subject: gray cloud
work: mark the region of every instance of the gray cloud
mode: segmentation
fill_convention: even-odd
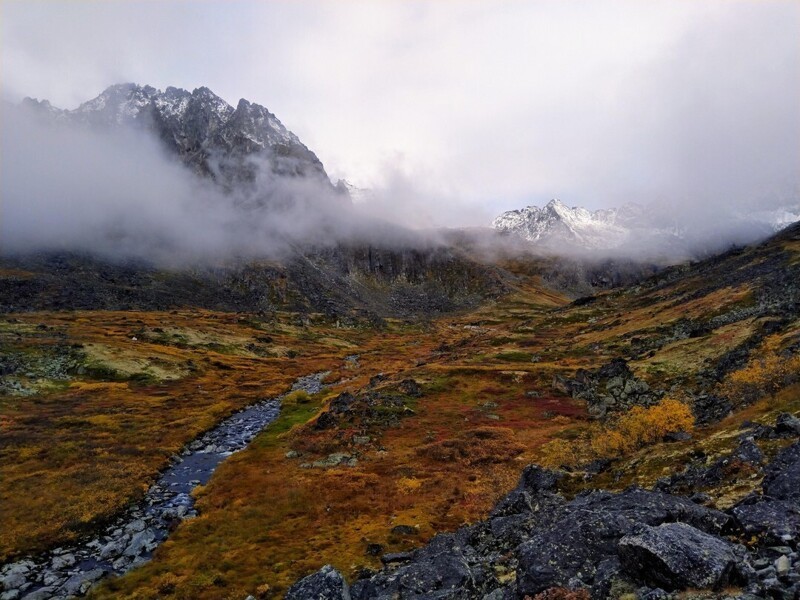
[[[277,176],[269,166],[270,157],[263,154],[251,158],[257,168],[254,184],[227,192],[207,178],[201,178],[168,154],[154,135],[146,130],[122,127],[97,130],[81,125],[50,122],[22,107],[3,105],[0,141],[0,197],[0,252],[8,253],[43,250],[87,251],[113,257],[138,257],[169,265],[247,257],[280,258],[297,245],[322,247],[344,241],[358,240],[388,244],[416,240],[414,234],[355,212],[330,186],[315,178]]]
[[[1,6],[3,95],[16,101],[24,95],[50,98],[56,104],[71,108],[117,80],[192,88],[205,84],[231,102],[242,96],[267,105],[320,156],[331,174],[376,189],[374,212],[392,217],[413,215],[412,223],[446,225],[487,224],[490,214],[555,197],[592,208],[632,201],[655,203],[666,212],[684,211],[694,219],[798,198],[800,154],[800,4],[790,1],[723,0],[675,3],[613,0],[588,3],[509,0],[498,2],[276,2],[86,2],[5,0]]]

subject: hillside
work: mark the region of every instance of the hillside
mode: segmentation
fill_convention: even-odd
[[[184,445],[237,409],[284,392],[300,376],[330,370],[319,393],[285,397],[279,418],[241,452],[223,462],[206,485],[195,488],[197,517],[175,522],[167,541],[133,561],[140,567],[92,589],[92,597],[278,597],[297,579],[331,563],[350,580],[386,581],[375,569],[415,563],[401,553],[421,546],[435,535],[481,520],[515,484],[525,464],[534,463],[562,470],[558,491],[568,502],[578,491],[598,487],[618,492],[632,483],[688,496],[702,492],[704,505],[727,512],[760,486],[761,469],[730,468],[716,478],[680,478],[679,472],[701,473],[736,448],[743,420],[773,424],[779,412],[798,413],[794,361],[800,341],[800,227],[794,226],[762,244],[667,270],[635,285],[571,301],[541,285],[541,266],[499,270],[507,284],[475,299],[471,309],[429,320],[400,321],[387,309],[379,328],[362,318],[347,322],[303,294],[301,279],[286,278],[301,304],[273,303],[266,312],[230,299],[230,285],[210,286],[203,277],[181,286],[178,276],[131,268],[123,273],[80,261],[56,269],[51,262],[4,265],[2,340],[2,513],[8,516],[0,545],[5,560],[17,560],[34,551],[50,564],[26,589],[54,589],[68,578],[80,587],[82,572],[61,564],[55,546],[87,541],[138,497]],[[657,406],[667,397],[691,408],[696,425],[664,442],[660,438],[630,447],[609,442],[624,415]],[[480,562],[489,573],[479,586],[442,597],[479,597],[500,588],[515,597],[513,581],[526,581],[526,559],[508,546],[501,561]],[[431,272],[382,257],[380,273],[361,267],[379,281],[388,278],[419,287],[426,300]],[[766,435],[753,440],[767,462],[791,439]],[[463,294],[466,278],[442,263],[439,282]],[[352,265],[370,256],[345,260],[338,254],[315,259],[312,265]],[[81,305],[65,283],[94,294]],[[247,290],[278,280],[253,275]],[[642,585],[625,572],[617,588]],[[349,311],[359,306],[350,294],[339,296]],[[740,538],[757,552],[761,542]],[[384,310],[398,305],[381,300]]]

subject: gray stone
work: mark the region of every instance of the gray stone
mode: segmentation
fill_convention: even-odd
[[[736,567],[739,560],[733,546],[725,540],[705,533],[685,523],[669,523],[654,527],[647,527],[640,533],[623,537],[617,546],[624,570],[637,581],[671,590],[682,589],[689,587],[719,589],[736,579]]]
[[[23,587],[27,582],[26,572],[11,571],[1,579],[4,590],[15,590]]]
[[[43,574],[42,579],[42,583],[46,586],[55,586],[59,585],[66,579],[64,575],[52,571],[48,571]]]
[[[285,600],[351,600],[349,587],[341,574],[330,565],[326,565],[319,571],[304,578],[289,588],[285,596]]]
[[[74,575],[68,579],[61,589],[67,595],[72,595],[85,594],[92,585],[95,582],[102,578],[105,573],[103,569],[97,568],[86,572]]]
[[[125,548],[126,540],[113,540],[101,548],[100,553],[100,557],[103,559],[108,559],[116,557],[122,554]]]
[[[785,555],[780,557],[775,561],[774,565],[775,571],[778,577],[782,577],[788,574],[791,566],[788,556]]]
[[[146,525],[143,519],[136,519],[128,524],[125,528],[125,532],[133,534],[134,533],[140,532],[145,529]]]
[[[54,597],[55,588],[49,587],[43,587],[24,596],[24,600],[52,600]]]
[[[133,536],[130,543],[124,552],[125,556],[134,557],[138,556],[144,552],[152,550],[155,546],[155,532],[151,529],[146,529]]]
[[[69,553],[54,557],[51,562],[51,568],[54,570],[61,570],[67,567],[71,567],[76,563],[76,559],[74,555]]]

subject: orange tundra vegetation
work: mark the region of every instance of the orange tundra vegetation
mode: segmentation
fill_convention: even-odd
[[[235,315],[191,311],[174,314],[114,313],[24,315],[19,320],[42,321],[63,329],[69,340],[129,348],[132,329],[146,329],[135,347],[141,354],[201,366],[173,380],[146,383],[95,381],[71,383],[65,393],[1,400],[13,425],[26,415],[44,416],[40,405],[54,406],[83,389],[80,401],[66,411],[87,410],[113,422],[115,413],[135,412],[137,448],[148,453],[154,439],[163,440],[157,453],[149,454],[140,470],[130,468],[138,461],[117,450],[111,434],[99,448],[117,461],[124,476],[109,507],[119,507],[145,487],[174,450],[237,407],[284,390],[296,376],[329,369],[331,389],[313,397],[294,396],[287,401],[279,418],[246,449],[223,463],[206,486],[196,492],[199,517],[183,522],[145,565],[92,591],[93,598],[202,598],[278,597],[297,579],[329,562],[353,579],[363,567],[378,567],[378,558],[366,551],[376,543],[385,552],[415,548],[436,533],[484,517],[496,501],[515,485],[521,469],[530,462],[545,462],[552,443],[569,447],[574,455],[593,452],[588,436],[606,431],[588,423],[584,404],[550,389],[554,374],[572,376],[578,368],[596,369],[629,348],[631,335],[653,336],[656,329],[685,317],[685,307],[669,301],[669,293],[689,294],[691,289],[630,294],[605,293],[589,306],[568,305],[564,297],[542,290],[536,279],[522,277],[517,292],[471,312],[424,323],[387,322],[386,328],[339,329],[321,319],[300,327],[292,314],[270,324],[251,323]],[[321,431],[313,426],[332,398],[345,391],[396,394],[401,381],[410,378],[420,384],[421,396],[404,398],[405,409],[397,420],[385,426],[358,423]],[[649,443],[676,426],[691,428],[686,405],[665,402],[606,428],[611,441],[620,430],[633,431],[636,444]],[[36,483],[56,507],[80,504],[79,494],[61,495],[53,461],[35,451],[28,454],[44,474]],[[79,430],[42,419],[37,434],[41,441],[49,433],[72,443],[105,431],[103,421],[88,420]],[[663,360],[665,373],[672,364],[689,364],[696,371],[702,367],[684,347],[651,356]],[[18,533],[43,518],[25,514],[21,503],[2,497]],[[355,466],[307,467],[333,453],[356,457]],[[87,473],[98,464],[90,455],[69,455]],[[62,524],[50,530],[49,542],[76,533]],[[0,454],[0,477],[14,470],[13,461]],[[104,471],[89,488],[97,493],[109,486]],[[23,545],[18,538],[6,537],[6,552],[18,552]],[[608,442],[608,453],[627,452],[626,444]],[[726,295],[711,303],[722,311]],[[359,356],[357,363],[342,360],[351,353]],[[377,384],[369,383],[378,372],[385,375]],[[30,429],[16,429],[14,435],[25,436]],[[116,431],[117,441],[132,434]],[[19,478],[9,495],[21,490]],[[272,342],[257,342],[267,333]],[[414,528],[393,531],[397,524]],[[636,374],[648,380],[647,369]]]
[[[594,458],[616,458],[632,452],[642,447],[662,440],[666,434],[692,430],[694,426],[694,418],[689,404],[670,398],[665,398],[655,405],[650,407],[635,406],[608,425],[594,427],[585,432],[580,438],[571,440],[559,439],[546,443],[542,449],[541,463],[545,466],[556,467],[563,465],[574,465],[584,460],[590,460]]]
[[[796,353],[786,356],[781,349],[782,340],[780,335],[771,335],[754,351],[749,361],[743,368],[733,372],[718,386],[718,392],[729,399],[736,405],[750,404],[765,395],[774,398],[777,392],[800,378],[800,356]]]

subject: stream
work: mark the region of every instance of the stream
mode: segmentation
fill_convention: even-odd
[[[128,510],[96,536],[73,546],[58,548],[41,556],[7,564],[0,569],[0,581],[4,590],[0,595],[0,600],[33,600],[62,599],[84,595],[94,583],[109,575],[120,575],[150,560],[155,549],[181,521],[197,515],[191,493],[194,488],[207,482],[219,464],[232,454],[243,449],[269,424],[277,418],[284,395],[252,405],[229,417],[184,447],[136,506]],[[303,390],[313,395],[323,388],[322,380],[327,373],[323,372],[299,378],[292,386],[291,391]]]

